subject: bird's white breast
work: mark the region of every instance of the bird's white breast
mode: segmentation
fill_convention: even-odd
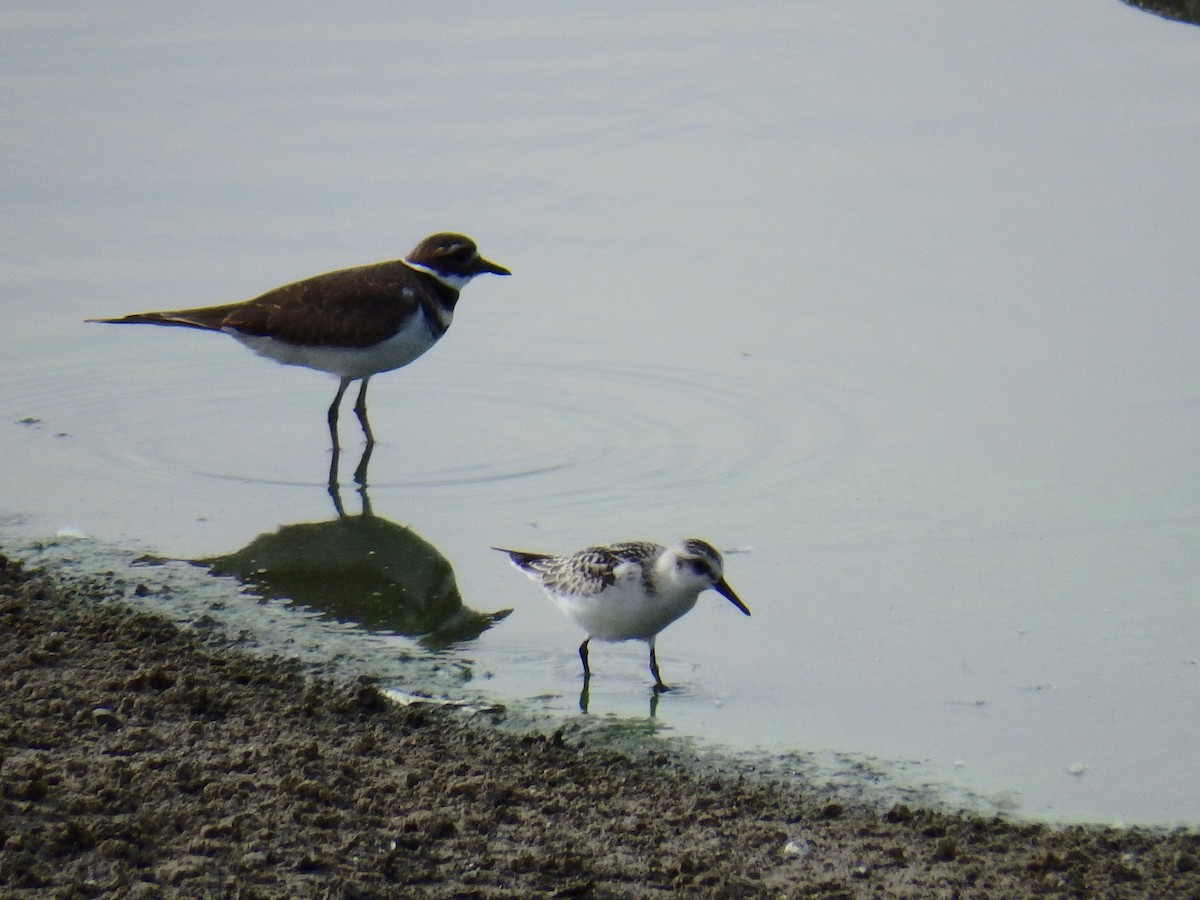
[[[292,344],[269,337],[246,335],[230,329],[226,331],[257,354],[285,364],[303,366],[334,374],[340,377],[361,378],[402,367],[426,352],[439,339],[430,332],[422,315],[413,315],[408,318],[397,334],[373,346],[346,348]],[[445,323],[448,327],[452,313],[447,313]]]
[[[671,623],[691,610],[696,605],[699,591],[670,591],[658,594],[646,594],[640,574],[640,567],[632,566],[636,573],[634,577],[622,577],[619,567],[617,581],[600,593],[588,596],[568,594],[550,593],[552,599],[568,618],[588,633],[590,637],[602,641],[649,640]]]

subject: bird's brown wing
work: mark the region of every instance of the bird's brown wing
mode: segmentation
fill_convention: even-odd
[[[418,311],[422,289],[412,282],[412,271],[401,261],[330,272],[274,289],[248,302],[229,309],[222,326],[246,334],[268,336],[290,343],[298,344],[361,347],[373,345],[395,334],[406,317]]]
[[[246,335],[268,336],[284,342],[320,346],[368,347],[393,335],[406,317],[418,309],[424,294],[422,286],[413,284],[411,269],[402,261],[392,261],[326,273],[273,289],[249,301],[210,307],[132,314],[121,318],[94,320],[115,323],[171,325],[212,330],[230,329]]]

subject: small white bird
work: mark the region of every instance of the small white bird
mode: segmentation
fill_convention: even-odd
[[[689,539],[669,548],[650,542],[626,542],[590,547],[565,557],[496,548],[509,556],[514,565],[538,582],[567,617],[589,635],[579,647],[585,681],[590,678],[588,647],[590,639],[605,641],[645,640],[649,646],[650,669],[655,679],[655,692],[670,690],[661,678],[655,652],[655,639],[660,632],[694,607],[701,592],[713,588],[749,617],[750,612],[724,579],[722,554],[703,540]]]

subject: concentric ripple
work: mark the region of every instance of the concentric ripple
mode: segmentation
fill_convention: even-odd
[[[633,493],[642,496],[708,489],[770,461],[779,442],[771,418],[746,400],[734,383],[692,371],[518,362],[472,366],[473,371],[438,393],[435,413],[444,452],[437,458],[421,455],[412,469],[393,481],[390,468],[380,467],[383,482],[411,488],[444,487],[487,482],[492,493],[500,497],[519,492],[523,498],[564,504],[613,502]]]
[[[691,491],[720,495],[724,485],[782,477],[803,457],[826,452],[846,439],[846,424],[821,399],[789,398],[762,389],[752,374],[730,374],[685,367],[491,359],[452,366],[417,366],[373,381],[369,405],[378,442],[369,468],[372,491],[428,492],[469,499],[537,501],[539,506],[609,505],[658,497],[665,504]],[[245,370],[213,372],[210,358],[198,348],[196,357],[175,358],[170,371],[153,376],[145,360],[129,359],[109,365],[100,379],[60,369],[53,379],[22,384],[32,416],[45,409],[46,429],[60,413],[81,436],[71,465],[101,479],[124,482],[184,475],[263,484],[323,485],[329,460],[324,411],[334,389],[333,379],[247,360]],[[343,478],[349,480],[362,440],[348,402],[342,414]]]

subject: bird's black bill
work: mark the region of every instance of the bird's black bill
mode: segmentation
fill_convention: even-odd
[[[506,276],[511,274],[510,270],[504,267],[480,257],[476,259],[475,270],[477,274],[487,273]]]
[[[713,585],[714,589],[738,608],[743,613],[748,616],[752,615],[746,605],[739,599],[733,590],[723,578]]]

